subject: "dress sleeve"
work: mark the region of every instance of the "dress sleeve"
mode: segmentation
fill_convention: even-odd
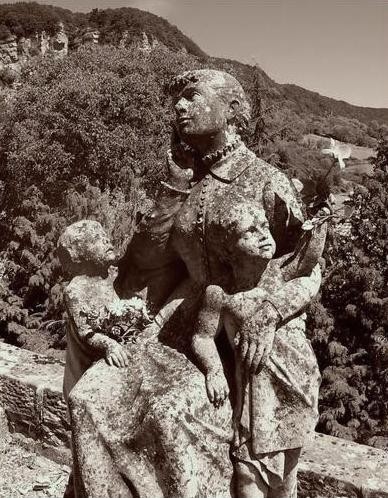
[[[95,358],[100,358],[106,353],[111,345],[116,343],[116,341],[95,330],[88,320],[95,310],[88,306],[88,304],[83,305],[83,298],[86,296],[78,295],[73,289],[71,293],[65,290],[64,297],[65,305],[69,320],[72,326],[68,328],[69,332],[84,352],[87,351],[87,354]]]
[[[295,188],[291,182],[282,172],[276,170],[264,187],[263,192],[263,202],[267,217],[269,221],[271,232],[275,240],[277,248],[275,257],[279,257],[294,251],[302,234],[301,227],[304,221],[304,216],[302,210],[301,204],[297,197],[297,193]]]
[[[75,295],[74,291],[66,289],[64,291],[64,301],[68,319],[73,325],[71,328],[73,332],[76,336],[75,339],[79,342],[85,345],[87,344],[89,339],[95,334],[91,326],[87,322],[86,313],[82,313],[81,306],[81,301],[78,296]]]

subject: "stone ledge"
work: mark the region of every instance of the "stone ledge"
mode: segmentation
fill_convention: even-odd
[[[19,348],[0,343],[0,407],[4,408],[11,431],[21,433],[35,440],[35,444],[50,458],[66,464],[69,460],[69,427],[65,402],[62,397],[63,362]],[[388,452],[317,433],[314,440],[304,451],[300,465],[299,480],[303,496],[331,498],[357,497],[370,498],[388,498]]]
[[[301,486],[307,489],[311,487],[320,496],[338,498],[346,497],[363,498],[388,498],[388,452],[368,446],[355,443],[346,440],[317,433],[312,444],[307,447],[303,453],[299,473]],[[310,492],[311,497],[317,495]]]

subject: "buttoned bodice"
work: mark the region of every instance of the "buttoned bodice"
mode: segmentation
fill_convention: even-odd
[[[264,210],[267,217],[280,254],[285,252],[284,248],[291,239],[287,233],[296,220],[300,226],[302,215],[289,181],[280,171],[259,159],[243,145],[213,166],[206,176],[195,185],[175,218],[172,235],[173,246],[185,264],[192,279],[201,285],[216,284],[231,292],[245,285],[243,280],[252,278],[251,273],[261,266],[254,264],[258,257],[251,243],[250,251],[237,247],[237,241],[244,237],[248,238],[255,236],[257,214],[258,210]]]

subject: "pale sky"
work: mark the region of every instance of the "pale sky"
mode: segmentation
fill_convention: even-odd
[[[135,7],[152,12],[165,18],[180,29],[210,55],[224,57],[250,63],[257,63],[271,78],[280,83],[294,83],[327,96],[347,101],[356,105],[388,108],[388,0],[84,0],[39,0],[39,2],[60,6],[75,11],[89,11],[93,8],[112,8],[124,6]],[[11,3],[6,0],[0,0],[0,3]]]

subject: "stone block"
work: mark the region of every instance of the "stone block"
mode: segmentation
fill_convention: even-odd
[[[0,406],[0,455],[6,449],[11,439],[9,431],[8,422],[4,409]]]
[[[328,498],[348,497],[379,498],[388,498],[388,452],[368,446],[355,443],[343,439],[320,434],[316,434],[313,442],[303,452],[299,475],[299,479],[303,487],[310,490],[309,496],[313,497],[318,496]]]
[[[68,446],[69,436],[69,428],[66,405],[62,396],[63,369],[64,365],[62,361],[34,353],[29,351],[5,344],[0,344],[0,405],[6,413],[10,429],[38,440],[45,446],[59,447]]]

